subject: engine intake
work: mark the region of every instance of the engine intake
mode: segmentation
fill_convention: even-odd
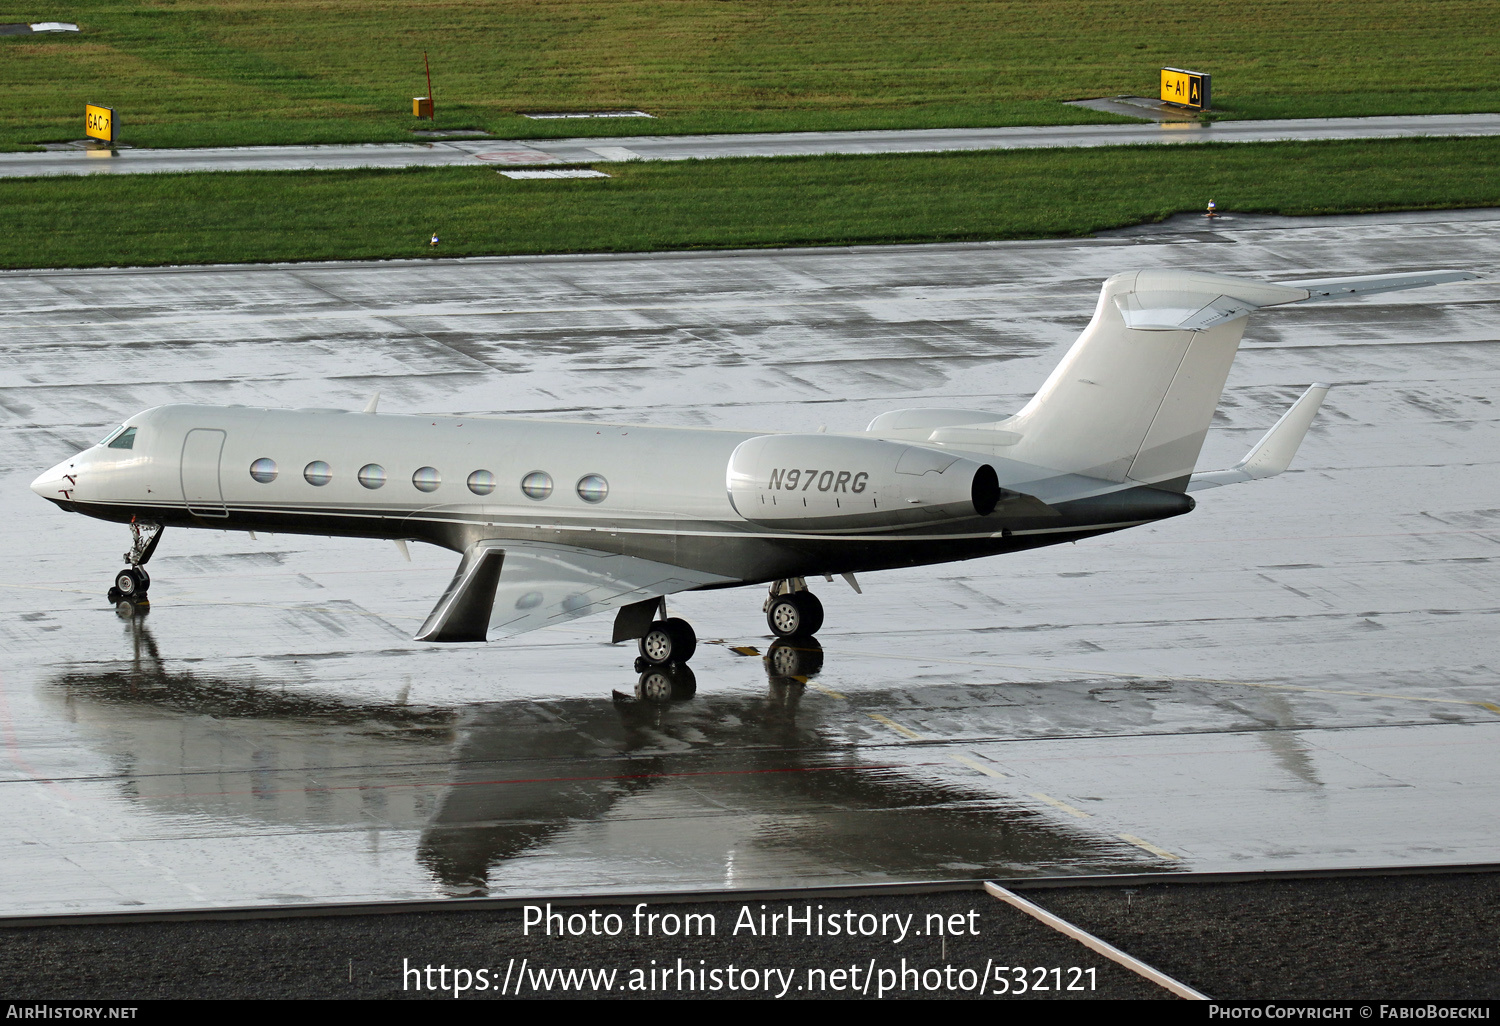
[[[842,436],[789,434],[758,436],[737,446],[728,463],[726,481],[730,501],[739,514],[753,523],[809,532],[889,529],[990,515],[1004,496],[994,467],[944,451],[883,440]]]

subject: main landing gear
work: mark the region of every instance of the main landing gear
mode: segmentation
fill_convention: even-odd
[[[152,580],[144,568],[154,552],[161,538],[163,527],[158,524],[143,524],[132,520],[130,527],[132,538],[132,548],[121,557],[130,565],[116,575],[113,586],[108,591],[107,598],[111,603],[144,601]]]
[[[677,617],[667,617],[663,600],[655,599],[622,608],[617,616],[613,640],[617,642],[633,638],[638,638],[639,655],[635,662],[635,672],[644,673],[657,668],[685,665],[696,651],[697,639],[693,628],[687,621]],[[824,623],[824,610],[820,601],[807,587],[804,578],[789,578],[773,582],[763,608],[771,632],[779,639],[810,641]],[[662,686],[651,689],[658,693]]]
[[[824,611],[821,603],[814,594],[807,590],[805,580],[800,577],[773,582],[764,609],[770,630],[779,638],[799,638],[810,637],[820,629],[824,620]]]
[[[696,651],[697,641],[696,635],[689,623],[681,618],[673,617],[652,622],[646,634],[639,639],[639,649],[640,655],[636,661],[637,672],[643,672],[650,667],[687,662]]]

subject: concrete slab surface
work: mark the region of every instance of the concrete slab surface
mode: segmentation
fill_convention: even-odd
[[[379,389],[383,411],[539,415],[800,430],[859,428],[884,409],[936,405],[1015,410],[1085,325],[1103,277],[1128,268],[1172,266],[1291,279],[1439,267],[1500,267],[1500,211],[1325,218],[1299,224],[1175,219],[1148,236],[950,246],[0,273],[0,403],[8,423],[0,503],[14,532],[0,564],[0,914],[501,895],[630,893],[1103,873],[1495,862],[1500,831],[1500,689],[1495,678],[1500,485],[1495,397],[1500,371],[1500,285],[1495,277],[1412,292],[1261,312],[1252,322],[1200,466],[1230,466],[1312,380],[1337,383],[1292,470],[1276,480],[1202,493],[1194,514],[1074,546],[861,578],[864,594],[817,582],[829,615],[818,652],[771,651],[757,589],[673,598],[704,641],[674,702],[637,701],[631,649],[607,646],[608,616],[486,646],[425,646],[410,639],[453,571],[451,553],[363,541],[171,531],[154,559],[151,613],[122,619],[103,598],[127,541],[124,529],[60,512],[28,491],[30,478],[142,407],[182,401],[360,408]]]
[[[498,166],[636,160],[683,160],[727,157],[928,152],[1188,143],[1401,138],[1421,136],[1490,136],[1500,134],[1500,113],[1274,120],[1105,125],[1039,126],[996,128],[737,134],[533,140],[451,140],[426,143],[212,148],[179,150],[118,148],[0,154],[0,177],[219,170],[293,170],[494,165]]]

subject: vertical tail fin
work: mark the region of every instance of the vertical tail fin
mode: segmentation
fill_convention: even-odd
[[[1254,308],[1307,299],[1307,290],[1199,272],[1148,270],[1118,274],[1105,281],[1091,322],[1033,399],[1003,427],[1023,436],[1005,455],[1029,463],[1116,481],[1130,480],[1181,490],[1192,472],[1245,327],[1245,318]]]
[[[1052,470],[1179,491],[1186,489],[1239,345],[1248,315],[1259,307],[1379,293],[1480,277],[1467,271],[1439,270],[1275,283],[1193,271],[1143,270],[1114,275],[1105,281],[1092,320],[1042,387],[1020,412],[1005,420],[981,422],[982,410],[905,410],[878,416],[866,430],[993,454]]]

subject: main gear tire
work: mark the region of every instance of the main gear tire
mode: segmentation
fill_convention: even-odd
[[[810,591],[800,591],[777,596],[773,598],[767,611],[767,622],[773,634],[780,638],[810,637],[820,629],[824,621],[824,612],[821,602]]]

